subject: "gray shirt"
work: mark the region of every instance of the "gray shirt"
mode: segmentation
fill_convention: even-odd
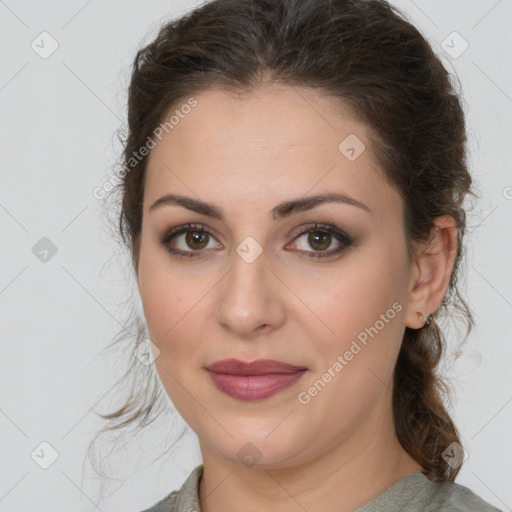
[[[467,488],[458,484],[445,482],[439,483],[432,482],[422,473],[417,472],[408,475],[400,480],[369,502],[359,508],[356,512],[465,512],[503,512],[486,502]],[[201,512],[198,495],[200,479],[203,473],[202,463],[193,470],[179,491],[173,491],[162,500],[142,512]]]

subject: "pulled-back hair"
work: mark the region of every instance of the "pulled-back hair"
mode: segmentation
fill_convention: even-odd
[[[457,288],[467,218],[462,204],[467,193],[475,196],[467,167],[465,121],[460,98],[451,77],[425,38],[398,10],[382,0],[213,0],[162,26],[156,38],[137,53],[132,71],[128,100],[128,131],[124,143],[122,178],[118,188],[121,206],[118,228],[123,242],[130,252],[135,273],[137,269],[142,219],[142,202],[147,156],[133,164],[133,155],[144,145],[171,110],[203,91],[220,86],[235,93],[248,92],[264,83],[311,87],[348,107],[369,129],[371,145],[386,179],[400,194],[404,202],[404,221],[409,257],[413,258],[415,243],[428,240],[436,217],[449,214],[456,220],[458,248],[447,292],[432,321],[418,330],[406,327],[394,373],[393,414],[397,438],[404,449],[422,466],[427,477],[433,481],[454,481],[460,467],[453,467],[444,460],[442,452],[454,442],[463,445],[444,401],[450,389],[436,369],[445,349],[446,340],[437,321],[450,316],[449,306],[461,311],[469,333],[473,325],[472,314]],[[126,403],[112,413],[100,416],[110,421],[102,432],[112,431],[138,421],[147,422],[163,392],[152,369],[143,387],[135,382],[138,364],[135,360],[124,378],[132,383],[133,392]],[[135,347],[145,336],[138,317]]]

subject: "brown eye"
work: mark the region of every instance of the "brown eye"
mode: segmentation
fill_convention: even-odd
[[[334,226],[321,224],[316,224],[301,229],[297,236],[293,240],[293,249],[300,253],[312,258],[325,258],[337,255],[349,248],[353,242],[349,235]]]
[[[187,231],[185,239],[186,243],[191,249],[198,250],[203,249],[207,246],[209,237],[207,233],[199,231]],[[206,240],[206,245],[205,243]]]
[[[318,250],[325,250],[330,246],[331,242],[331,234],[320,231],[313,231],[309,233],[308,242],[313,249]]]
[[[173,229],[164,236],[161,243],[168,252],[175,256],[193,257],[200,256],[209,252],[208,249],[218,249],[222,247],[206,227],[201,225],[184,225]]]

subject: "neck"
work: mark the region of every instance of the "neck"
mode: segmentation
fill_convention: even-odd
[[[268,465],[264,467],[257,465],[250,467],[220,456],[200,441],[204,470],[199,489],[199,499],[202,512],[222,512],[240,510],[247,512],[270,510],[277,512],[293,510],[321,510],[325,512],[351,512],[367,503],[398,481],[409,474],[422,471],[422,467],[398,443],[391,420],[385,423],[373,421],[357,430],[348,438],[337,444],[331,446],[313,460],[285,467]]]

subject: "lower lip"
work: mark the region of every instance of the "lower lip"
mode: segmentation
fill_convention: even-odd
[[[233,398],[247,401],[264,399],[272,396],[293,385],[302,377],[306,370],[284,374],[268,374],[256,376],[246,376],[208,372],[215,385],[219,390]]]

